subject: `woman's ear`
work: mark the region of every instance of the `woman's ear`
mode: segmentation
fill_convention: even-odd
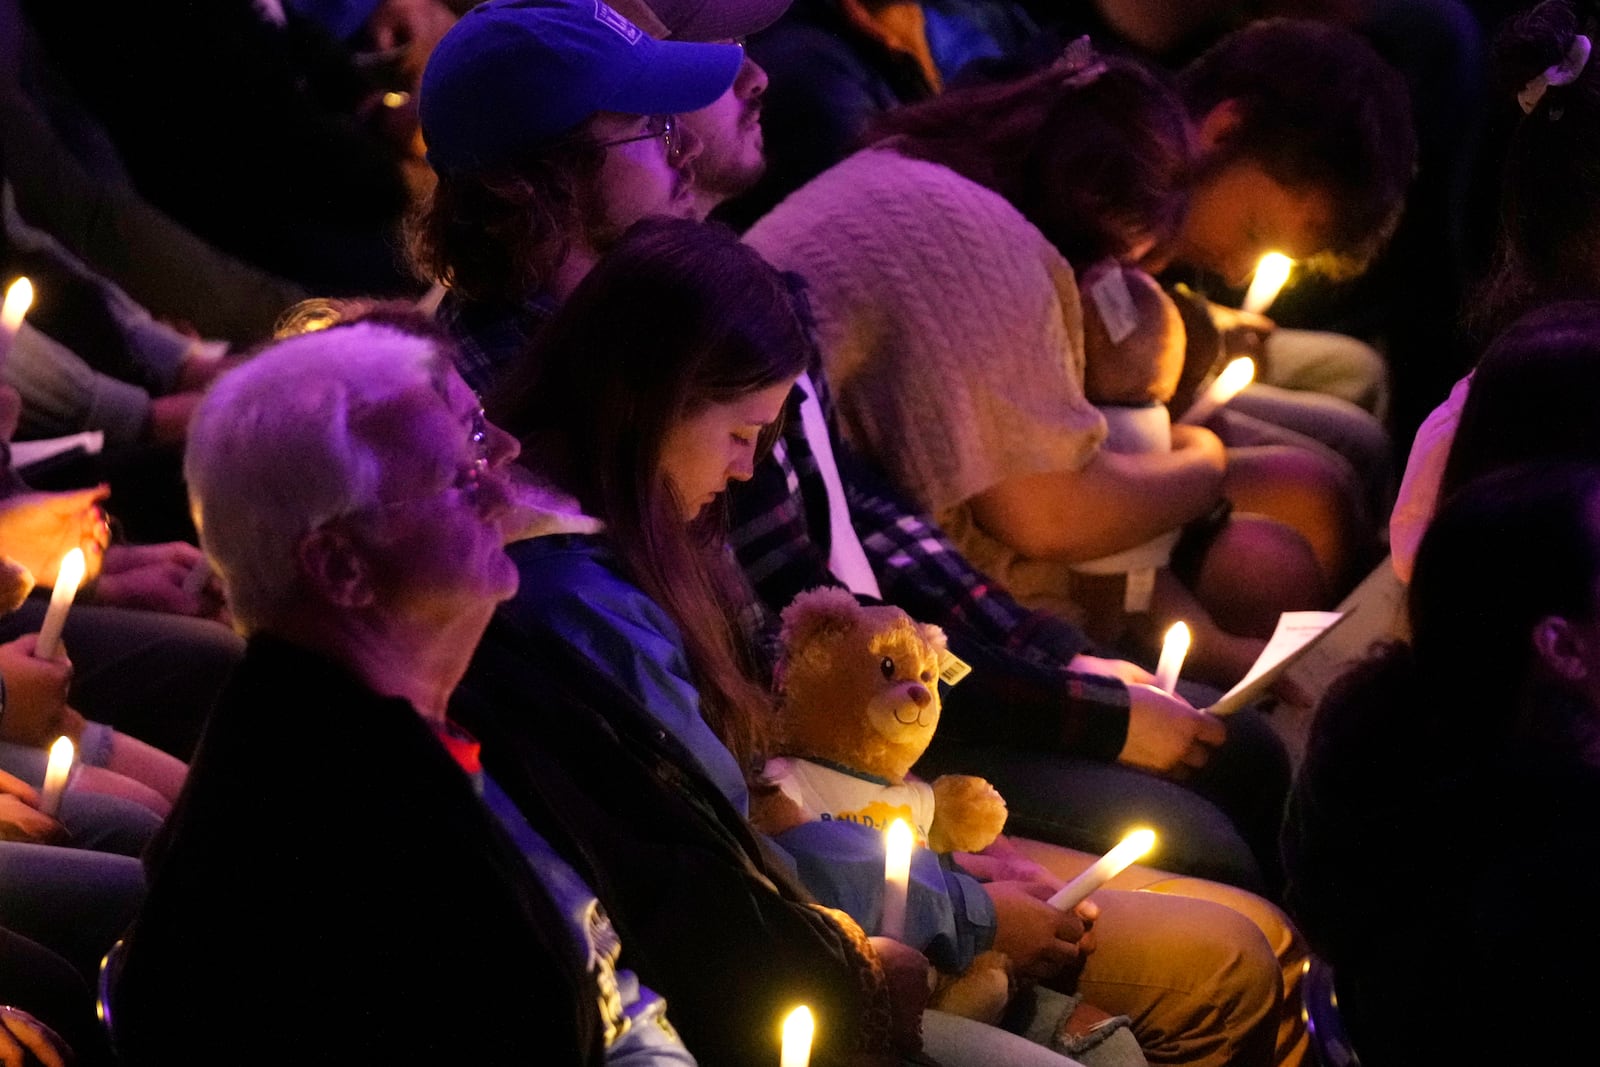
[[[359,548],[345,532],[325,526],[308,533],[301,541],[297,553],[302,578],[309,590],[328,603],[344,608],[359,608],[370,604],[374,596],[365,560]]]
[[[1568,620],[1560,616],[1547,616],[1535,624],[1531,638],[1536,655],[1548,671],[1556,677],[1571,683],[1580,683],[1589,679],[1591,658],[1589,649],[1585,647],[1586,638],[1573,627]]]

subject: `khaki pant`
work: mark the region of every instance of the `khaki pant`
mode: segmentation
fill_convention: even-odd
[[[1308,1040],[1300,1010],[1299,983],[1309,951],[1286,916],[1266,900],[1230,886],[1136,866],[1121,873],[1091,898],[1100,906],[1096,949],[1086,962],[1076,988],[1093,1006],[1128,1017],[1151,1064],[1298,1066],[1308,1057]],[[1092,863],[1096,856],[1034,841],[1011,838],[1018,849],[1062,879],[1070,879]]]

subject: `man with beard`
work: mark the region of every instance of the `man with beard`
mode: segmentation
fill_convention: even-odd
[[[695,197],[696,217],[704,218],[722,203],[751,189],[767,168],[761,118],[768,78],[764,69],[747,53],[732,86],[711,105],[679,116],[682,125],[701,142],[701,152],[694,165],[692,189]],[[792,0],[765,0],[736,4],[705,3],[695,0],[618,0],[617,9],[653,36],[679,41],[737,44],[772,25],[789,7]]]
[[[418,224],[414,251],[420,270],[448,288],[438,315],[463,348],[460,370],[472,389],[485,393],[616,238],[634,222],[649,215],[694,216],[697,212],[688,169],[700,152],[700,143],[674,116],[712,105],[740,78],[743,51],[735,46],[657,41],[608,5],[570,0],[491,0],[469,11],[441,41],[423,74],[420,122],[438,185]]]

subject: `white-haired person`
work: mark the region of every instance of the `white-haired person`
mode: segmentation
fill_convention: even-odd
[[[185,464],[194,515],[248,649],[214,713],[173,816],[148,858],[151,891],[132,931],[112,1001],[117,1049],[126,1063],[404,1062],[693,1064],[653,995],[617,966],[619,946],[592,890],[480,771],[475,742],[445,721],[445,705],[496,605],[515,591],[518,574],[503,551],[501,526],[511,509],[503,468],[518,446],[491,424],[452,366],[452,350],[425,325],[384,314],[282,341],[218,383],[195,418]]]

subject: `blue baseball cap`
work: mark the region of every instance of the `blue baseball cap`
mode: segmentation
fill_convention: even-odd
[[[430,57],[420,87],[419,117],[430,163],[440,172],[492,168],[563,137],[599,111],[646,115],[688,112],[707,106],[730,88],[744,60],[739,46],[655,40],[601,0],[489,0],[469,10],[441,40]]]

